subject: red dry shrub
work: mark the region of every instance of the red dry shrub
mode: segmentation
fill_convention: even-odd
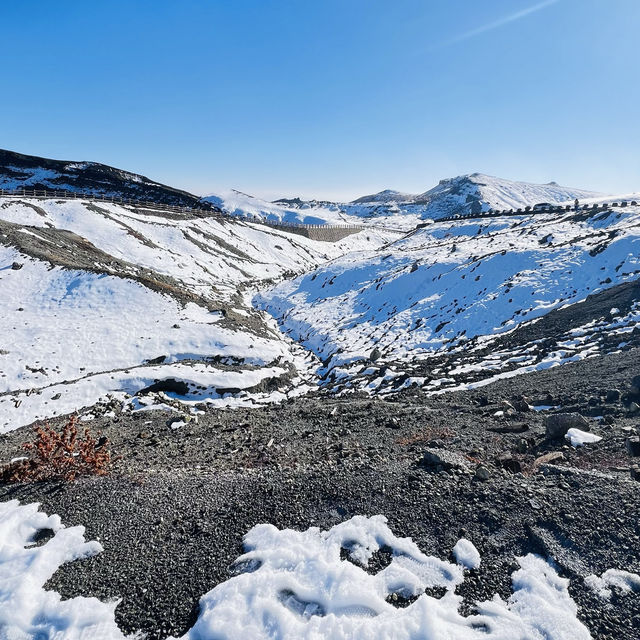
[[[47,423],[36,428],[36,437],[34,441],[23,444],[23,448],[30,453],[28,458],[5,466],[0,472],[0,479],[6,482],[34,482],[55,479],[70,482],[83,475],[103,475],[107,473],[112,461],[107,437],[93,437],[87,427],[83,435],[79,435],[76,416],[72,416],[59,433]]]

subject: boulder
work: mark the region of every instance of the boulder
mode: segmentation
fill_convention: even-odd
[[[589,431],[590,427],[589,423],[583,416],[575,412],[570,413],[563,413],[553,414],[547,417],[545,421],[546,433],[547,438],[552,439],[560,439],[564,437],[569,429],[576,428],[585,431]]]
[[[475,478],[481,481],[485,481],[489,480],[490,476],[490,473],[488,469],[484,466],[478,466],[475,473]]]
[[[605,400],[607,403],[611,403],[619,401],[621,396],[621,392],[617,389],[611,389],[606,392]]]
[[[626,449],[630,456],[635,457],[640,457],[640,436],[634,436],[626,439],[625,445]]]
[[[437,470],[443,470],[448,471],[453,469],[464,470],[469,470],[469,464],[465,458],[459,454],[443,449],[428,448],[423,451],[421,462],[423,466]]]
[[[380,358],[382,354],[381,353],[380,349],[376,346],[371,352],[369,358],[372,362],[374,362]]]
[[[19,270],[23,268],[23,264],[18,262],[13,262],[11,268],[13,270]]]

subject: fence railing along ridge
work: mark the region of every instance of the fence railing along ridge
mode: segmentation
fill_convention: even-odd
[[[553,213],[582,212],[602,210],[607,210],[610,208],[633,206],[637,206],[640,202],[636,200],[625,200],[621,199],[608,202],[590,203],[576,206],[574,205],[562,205],[540,208],[535,208],[535,205],[518,208],[506,209],[499,210],[495,209],[490,209],[483,212],[463,214],[455,214],[434,220],[434,222],[445,222],[472,219],[510,216],[539,215]]]
[[[232,215],[214,207],[193,207],[185,205],[175,205],[150,201],[112,196],[101,194],[62,190],[20,189],[14,190],[0,189],[0,197],[25,197],[43,199],[90,200],[115,204],[122,204],[155,209],[177,213],[200,212],[232,220],[251,222],[271,227],[305,229],[354,229],[363,230],[367,227],[360,225],[343,225],[335,224],[325,225],[317,224],[313,225],[309,224],[268,220],[256,218],[244,218]]]

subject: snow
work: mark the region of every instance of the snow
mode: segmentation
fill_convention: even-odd
[[[635,592],[640,592],[640,575],[623,570],[615,569],[608,569],[599,576],[593,574],[585,577],[585,584],[593,590],[602,599],[609,600],[612,595],[612,591],[611,587],[618,589],[624,593]]]
[[[79,597],[63,600],[57,592],[44,589],[45,583],[63,563],[88,558],[102,552],[102,547],[97,541],[85,542],[83,526],[65,528],[57,515],[49,516],[38,510],[38,504],[21,505],[17,500],[0,503],[0,636],[9,640],[28,640],[34,638],[58,638],[66,640],[90,640],[98,638],[106,640],[116,640],[125,638],[116,625],[113,614],[119,601],[106,603],[93,598]],[[53,530],[54,536],[41,546],[34,546],[33,539],[38,532],[47,529]]]
[[[562,579],[546,561],[532,554],[518,559],[521,568],[513,574],[514,593],[507,603],[497,595],[491,600],[477,604],[478,613],[465,618],[458,611],[462,598],[453,591],[464,579],[460,567],[422,553],[410,539],[395,537],[382,516],[356,516],[326,531],[313,528],[306,531],[279,530],[271,525],[257,525],[244,537],[246,552],[236,564],[248,570],[216,587],[202,598],[200,618],[183,640],[202,638],[232,639],[237,637],[296,639],[312,638],[401,640],[419,637],[425,640],[447,638],[451,640],[538,638],[575,640],[590,638],[588,631],[576,618],[577,608],[567,592],[568,580]],[[373,553],[384,545],[392,549],[391,564],[372,576],[365,569]],[[419,597],[406,608],[396,608],[388,598],[393,594]],[[445,587],[447,593],[439,599],[426,595],[424,589],[431,586]],[[340,559],[340,550],[345,547],[350,550],[352,562]]]
[[[379,230],[352,235],[336,243],[314,241],[301,236],[242,221],[225,221],[215,217],[175,216],[108,203],[80,200],[66,201],[4,197],[0,219],[16,225],[23,235],[42,239],[55,254],[59,239],[50,229],[71,231],[107,255],[96,254],[95,272],[62,268],[21,254],[15,249],[0,243],[0,285],[3,312],[0,316],[0,395],[0,426],[0,433],[42,419],[81,409],[111,395],[136,393],[159,380],[174,379],[206,388],[196,393],[192,387],[185,400],[210,402],[216,406],[250,406],[255,402],[278,401],[307,390],[317,361],[279,332],[273,318],[251,307],[252,288],[264,279],[276,279],[306,270],[351,250],[378,247],[389,239],[389,234]],[[142,285],[150,270],[157,279],[171,278],[165,294]],[[278,390],[269,394],[250,390],[270,377],[282,380]],[[206,301],[184,303],[171,289]],[[165,355],[162,365],[154,368],[146,362]],[[9,268],[15,260],[25,266],[16,271]],[[215,357],[224,367],[210,361]],[[114,266],[112,257],[122,262]],[[225,389],[241,390],[229,394]]]
[[[603,438],[601,437],[589,432],[582,431],[576,428],[571,428],[566,433],[565,437],[573,447],[578,447],[587,444],[599,442]]]
[[[453,553],[457,563],[468,569],[477,569],[481,563],[481,556],[471,541],[464,538],[461,538],[456,544],[453,549]]]
[[[73,411],[93,404],[111,392],[122,391],[133,394],[159,380],[174,379],[184,381],[194,388],[187,397],[212,401],[225,395],[216,389],[251,388],[266,378],[286,375],[291,365],[303,370],[306,365],[282,339],[257,336],[219,326],[219,317],[192,302],[183,306],[170,296],[153,291],[134,281],[118,277],[46,266],[42,262],[21,256],[13,249],[0,246],[0,265],[19,260],[25,265],[20,270],[0,269],[4,311],[0,319],[0,365],[0,393],[12,392],[0,397],[0,433],[40,419]],[[205,360],[215,356],[234,358],[249,369],[242,371],[224,370],[203,362],[182,364],[186,360]],[[166,355],[163,365],[149,366],[145,362]],[[195,390],[196,386],[205,386],[207,393]]]
[[[517,559],[520,567],[512,574],[513,594],[506,602],[497,594],[491,600],[476,603],[477,613],[466,617],[458,612],[463,599],[454,590],[465,579],[460,566],[424,554],[411,539],[394,536],[383,516],[370,517],[356,516],[325,531],[313,527],[305,531],[279,530],[271,524],[257,524],[244,537],[245,553],[235,562],[236,574],[201,597],[199,618],[181,640],[234,640],[238,638],[296,640],[328,638],[335,640],[407,640],[419,637],[424,640],[511,640],[518,638],[557,640],[587,640],[591,636],[577,617],[577,607],[568,593],[569,580],[559,577],[552,565],[533,553]],[[42,637],[70,640],[123,640],[124,636],[115,623],[114,613],[119,601],[105,602],[81,596],[63,601],[56,591],[44,590],[44,584],[62,564],[96,555],[103,550],[99,542],[86,542],[83,526],[64,527],[57,515],[49,516],[38,510],[38,504],[21,505],[17,500],[0,503],[0,630],[12,640]],[[365,570],[374,553],[385,545],[393,552],[389,565],[373,575]],[[602,579],[608,584],[635,589],[637,575],[605,572]],[[33,544],[34,535],[44,529],[51,529],[54,535],[38,547]],[[392,595],[418,598],[406,607],[394,607]],[[423,593],[430,587],[443,587],[446,591],[440,599]],[[455,546],[470,551],[469,541]],[[346,549],[350,559],[341,559],[341,549]]]
[[[423,220],[436,219],[456,214],[466,214],[471,212],[472,204],[478,212],[492,209],[517,209],[543,202],[554,203],[573,203],[574,198],[596,200],[602,196],[590,191],[561,186],[554,183],[538,184],[515,181],[474,173],[440,181],[438,185],[419,195],[408,194],[388,189],[375,194],[361,197],[349,203],[293,199],[268,202],[247,194],[234,190],[224,193],[205,196],[203,200],[212,203],[231,215],[247,218],[260,218],[273,221],[313,224],[378,224],[389,227],[402,227],[407,231]]]
[[[547,368],[597,355],[600,346],[572,335],[553,353],[542,354],[538,345],[530,352],[506,352],[480,362],[473,355],[475,347],[487,348],[491,341],[553,311],[584,300],[587,296],[639,277],[640,207],[628,207],[576,219],[573,212],[502,217],[472,223],[468,221],[436,222],[374,251],[353,251],[296,278],[259,293],[254,299],[255,305],[270,312],[287,334],[328,363],[320,373],[330,382],[332,371],[341,367],[342,383],[346,382],[344,371],[367,360],[375,346],[382,354],[375,366],[401,361],[407,365],[406,373],[412,376],[411,361],[429,358],[444,352],[458,356],[456,376],[463,375],[473,365],[478,372],[520,369],[520,373]],[[636,309],[629,315],[609,317],[597,330],[612,332],[617,326],[631,330],[638,314]],[[585,334],[596,333],[586,325]],[[552,233],[553,240],[540,243]]]

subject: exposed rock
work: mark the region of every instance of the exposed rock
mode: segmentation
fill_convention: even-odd
[[[490,473],[488,469],[486,467],[481,465],[481,466],[477,467],[475,474],[475,478],[476,478],[481,481],[487,481],[490,477]]]
[[[577,428],[584,431],[589,431],[590,427],[589,423],[583,416],[578,413],[573,412],[571,413],[563,413],[553,414],[547,417],[545,421],[546,433],[547,438],[552,439],[562,439],[570,428]]]
[[[438,449],[428,448],[424,450],[421,462],[422,465],[429,468],[434,468],[437,470],[449,470],[454,469],[465,470],[469,470],[469,464],[464,457],[454,452],[449,451],[445,449]]]
[[[625,445],[626,449],[630,456],[635,457],[640,457],[640,436],[634,436],[626,439]]]
[[[617,389],[611,389],[606,392],[605,400],[607,403],[611,403],[619,401],[621,396],[621,392]]]
[[[542,455],[535,459],[533,464],[533,468],[536,469],[543,464],[551,464],[560,460],[564,459],[564,453],[557,451],[553,451]]]
[[[514,457],[510,454],[504,454],[499,456],[497,461],[500,466],[505,469],[513,473],[518,473],[522,471],[522,466],[519,460]]]

